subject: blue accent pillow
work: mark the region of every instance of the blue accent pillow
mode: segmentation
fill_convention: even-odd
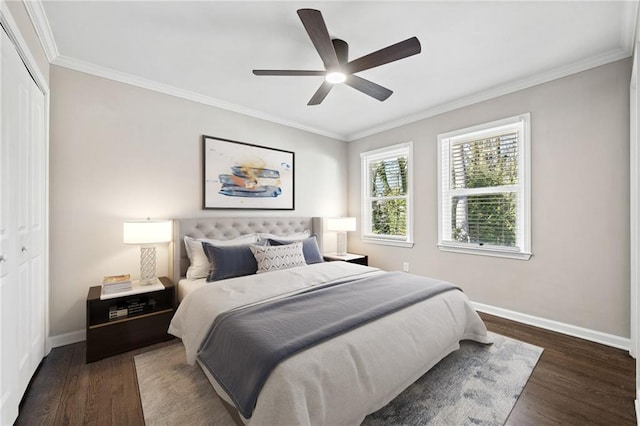
[[[251,244],[247,244],[230,246],[217,246],[202,242],[203,249],[211,265],[208,277],[207,282],[215,281],[242,276],[255,274],[257,271],[257,262],[250,248]]]
[[[308,238],[301,240],[303,244],[303,253],[305,260],[307,264],[321,263],[324,261],[317,242],[317,236],[314,234]],[[276,246],[281,245],[288,245],[297,241],[286,241],[269,238],[268,241],[268,245]]]

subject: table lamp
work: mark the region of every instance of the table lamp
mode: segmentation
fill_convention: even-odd
[[[168,220],[147,220],[145,221],[130,221],[124,222],[123,229],[123,240],[124,244],[136,244],[141,246],[140,259],[140,285],[146,285],[154,284],[158,282],[156,274],[156,244],[171,242],[172,236],[172,222]]]
[[[356,217],[343,217],[339,218],[327,218],[327,230],[332,231],[337,231],[337,256],[345,256],[347,253],[347,232],[356,230]]]

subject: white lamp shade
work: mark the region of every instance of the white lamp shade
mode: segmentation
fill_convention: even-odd
[[[146,244],[167,243],[172,240],[172,222],[167,220],[148,220],[146,221],[130,221],[124,222],[123,229],[123,240],[124,244]]]
[[[332,231],[344,232],[355,231],[356,229],[356,217],[344,217],[340,218],[327,218],[327,230]]]

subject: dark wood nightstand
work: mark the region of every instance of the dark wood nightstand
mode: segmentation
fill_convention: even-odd
[[[163,341],[173,338],[167,331],[176,307],[175,286],[166,276],[159,279],[165,288],[131,295],[124,295],[102,300],[100,298],[102,290],[102,286],[94,286],[89,289],[86,305],[86,363],[92,362],[110,356]],[[113,319],[109,319],[110,308],[115,307],[125,309],[136,305],[137,307],[128,310],[137,312]]]
[[[339,255],[335,253],[328,253],[323,255],[323,259],[326,261],[345,261],[351,263],[359,264],[361,265],[368,266],[368,256],[364,255],[349,253],[345,255]]]

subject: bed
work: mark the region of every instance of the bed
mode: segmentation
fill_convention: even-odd
[[[253,425],[291,424],[348,425],[361,423],[365,416],[383,407],[448,354],[458,349],[460,340],[469,339],[488,344],[485,326],[462,292],[436,280],[399,273],[388,273],[375,268],[343,262],[312,262],[266,272],[225,278],[210,282],[203,278],[185,279],[190,265],[185,238],[232,242],[230,248],[215,249],[223,253],[239,249],[254,238],[261,241],[284,239],[287,253],[302,252],[303,240],[308,261],[306,241],[313,239],[313,218],[249,218],[179,219],[174,222],[173,263],[172,276],[178,287],[181,302],[168,332],[182,339],[189,364],[199,364],[215,391],[231,410],[237,422]],[[223,334],[222,324],[253,310],[262,313],[272,305],[275,312],[299,315],[297,323],[304,323],[325,306],[339,306],[348,311],[358,304],[366,305],[366,292],[391,292],[401,280],[421,288],[424,281],[440,289],[422,299],[400,304],[384,315],[374,314],[358,326],[350,326],[332,336],[321,336],[312,344],[305,344],[286,355],[269,370],[257,390],[253,389],[255,351],[246,349],[245,334],[259,335],[274,344],[281,319],[272,320],[278,326],[270,328],[267,316],[244,324],[255,324],[242,331],[226,331],[227,341],[214,340]],[[235,361],[213,368],[222,356],[220,351],[236,344],[235,358],[247,357],[243,365]],[[258,270],[264,266],[258,254],[276,249],[258,247],[260,243],[248,243],[258,259]],[[229,380],[238,382],[238,386],[249,387],[249,399],[239,398],[237,390]],[[328,298],[317,304],[315,297],[339,297],[338,302]],[[357,292],[330,296],[337,291]],[[210,245],[204,244],[205,250],[213,250]],[[363,294],[362,298],[344,295]],[[310,325],[313,330],[326,328]]]

